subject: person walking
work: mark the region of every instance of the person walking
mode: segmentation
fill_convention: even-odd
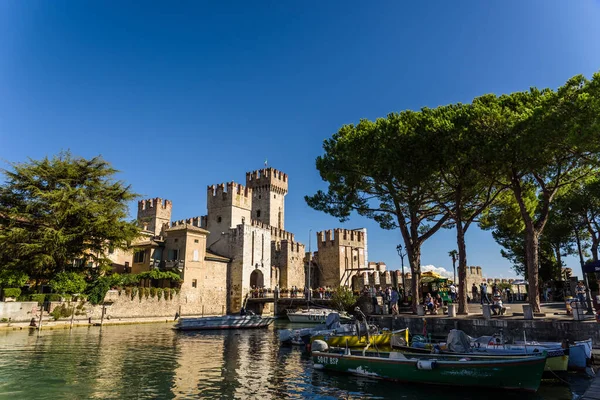
[[[487,287],[487,283],[482,283],[480,287],[481,295],[481,305],[483,305],[485,300],[488,305],[491,304],[489,298],[488,299]]]
[[[391,307],[392,315],[399,315],[398,306],[399,296],[398,291],[394,287],[391,291],[390,301]]]
[[[471,291],[472,289],[472,301],[475,302],[477,301],[478,290],[476,285],[474,282],[472,285]]]
[[[452,303],[455,303],[456,301],[456,295],[457,295],[456,291],[456,287],[453,282],[449,287],[450,291],[450,295]]]

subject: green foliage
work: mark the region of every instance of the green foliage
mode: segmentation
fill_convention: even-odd
[[[74,272],[60,272],[51,279],[49,283],[52,287],[55,292],[60,293],[74,294],[79,293],[83,293],[87,286],[85,279],[82,274]]]
[[[160,301],[163,296],[163,290],[162,288],[158,288],[156,293],[157,295],[158,300]]]
[[[165,300],[171,300],[172,298],[172,293],[170,288],[165,288],[163,289],[164,293]]]
[[[106,294],[111,287],[111,277],[100,277],[88,286],[88,300],[91,304],[95,305],[100,304],[104,301]]]
[[[19,270],[32,277],[43,280],[52,278],[60,271],[87,271],[93,263],[102,269],[112,264],[108,257],[108,247],[126,249],[128,242],[138,236],[139,231],[135,224],[124,219],[128,216],[127,204],[136,197],[129,187],[114,178],[116,170],[100,157],[88,159],[73,156],[67,151],[54,157],[11,164],[12,170],[4,170],[5,182],[0,188],[0,271],[10,271]]]
[[[49,301],[54,302],[62,301],[63,297],[63,295],[54,293],[50,294],[47,294],[45,298],[45,301]]]
[[[138,293],[138,289],[137,287],[133,287],[131,290],[131,300],[133,300],[136,296]]]
[[[31,295],[29,295],[29,301],[37,301],[39,305],[40,304],[43,304],[45,301],[46,294],[33,294]]]
[[[143,289],[143,293],[145,298],[148,299],[150,295],[150,288],[146,287],[143,287],[145,288],[141,288]]]
[[[156,288],[152,287],[150,289],[150,297],[154,298],[155,296],[156,298],[157,292]]]
[[[8,320],[7,318],[2,318],[1,320],[0,318],[0,322],[4,323],[9,321]]]
[[[21,287],[25,285],[29,279],[28,275],[22,271],[17,269],[3,269],[3,267],[0,267],[0,287]],[[0,255],[0,264],[2,259]]]
[[[54,310],[50,313],[55,321],[61,318],[63,318],[70,317],[73,313],[73,309],[65,304],[64,303],[59,306],[55,307]]]
[[[139,288],[138,295],[140,303],[144,295],[144,291],[143,289],[145,288]]]
[[[343,311],[352,311],[357,302],[358,297],[354,295],[353,291],[349,288],[343,286],[339,286],[333,293],[332,296],[332,300],[335,305],[336,309]]]
[[[21,289],[19,288],[4,288],[3,291],[4,297],[18,298],[21,294]]]
[[[169,271],[161,271],[154,269],[153,270],[137,274],[138,282],[142,279],[163,280],[169,280],[175,283],[181,283],[181,278],[179,274]]]

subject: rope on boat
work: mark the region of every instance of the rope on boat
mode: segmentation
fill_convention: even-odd
[[[566,381],[557,375],[553,370],[549,369],[547,371],[551,372],[555,377],[563,383],[567,385],[568,386],[569,386],[569,382]]]

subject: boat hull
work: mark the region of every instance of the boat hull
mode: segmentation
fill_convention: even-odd
[[[315,369],[329,370],[382,379],[423,384],[432,384],[454,386],[465,386],[495,388],[535,392],[539,387],[545,363],[545,356],[536,356],[512,359],[500,359],[496,360],[483,357],[470,357],[468,361],[460,357],[443,357],[428,355],[407,354],[396,360],[402,353],[379,353],[385,357],[364,357],[356,354],[346,355],[338,353],[314,351],[312,355]]]
[[[390,332],[383,332],[385,333],[369,335],[368,339],[365,335],[359,337],[355,335],[316,335],[311,338],[311,342],[315,340],[321,340],[326,342],[330,347],[363,347],[370,343],[371,345],[384,346],[389,346],[391,341],[392,333]]]
[[[179,322],[176,324],[175,329],[184,331],[191,330],[214,330],[237,329],[244,329],[267,328],[275,319],[271,317],[251,316],[224,316],[222,317],[210,317],[188,318],[180,318]]]

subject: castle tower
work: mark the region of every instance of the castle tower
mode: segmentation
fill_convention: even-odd
[[[365,256],[365,232],[361,230],[336,229],[319,232],[317,233],[318,259],[320,271],[319,281],[321,286],[331,286],[336,287],[340,285],[350,286],[352,281],[351,277],[359,273],[359,269],[363,269],[367,267]]]
[[[156,236],[160,235],[163,225],[170,223],[172,210],[172,202],[169,200],[157,198],[138,201],[138,206],[137,219],[139,224],[148,231],[153,233]]]
[[[207,206],[208,214],[206,218],[206,229],[210,231],[207,243],[209,247],[218,240],[219,240],[223,232],[229,232],[229,229],[234,228],[240,224],[250,224],[251,220],[252,200],[252,189],[233,182],[228,183],[208,186],[207,191]]]
[[[252,204],[252,218],[279,229],[284,229],[284,200],[288,190],[288,178],[286,174],[273,168],[267,168],[246,173],[246,186],[251,189],[253,193]]]

